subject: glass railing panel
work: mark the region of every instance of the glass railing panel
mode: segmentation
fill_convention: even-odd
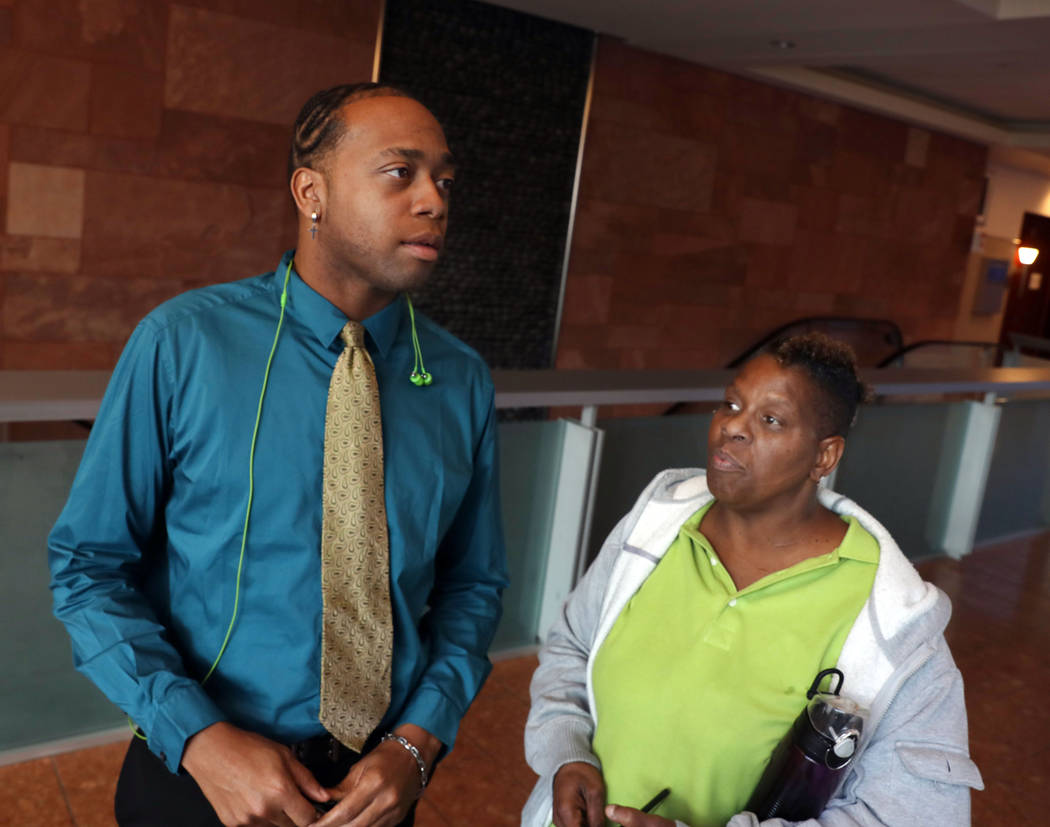
[[[932,547],[926,535],[928,520],[943,450],[944,436],[953,404],[941,402],[921,404],[892,404],[868,405],[861,409],[856,424],[849,434],[846,450],[833,488],[854,500],[885,526],[908,557],[916,560],[940,552]]]
[[[535,643],[555,503],[564,424],[558,421],[531,421],[500,424],[500,479],[502,508],[510,584],[503,596],[503,614],[493,645],[493,651],[511,649]]]
[[[1050,399],[1015,399],[1002,405],[998,431],[977,530],[977,543],[1045,529],[1050,523]]]
[[[0,666],[0,751],[111,729],[125,724],[125,717],[91,683],[74,669],[66,628],[52,616],[46,559],[46,538],[65,501],[83,450],[83,441],[0,443]],[[534,644],[549,543],[564,425],[559,422],[508,423],[501,426],[501,491],[511,584],[504,594],[504,612],[493,647],[494,651]]]
[[[125,718],[96,688],[73,668],[70,643],[64,627],[52,615],[45,539],[64,504],[84,447],[84,441],[0,443],[0,630],[0,751],[121,726]]]
[[[657,473],[668,468],[705,467],[707,437],[711,414],[683,414],[678,415],[632,418],[612,418],[599,421],[599,427],[606,432],[597,489],[588,558],[593,559],[607,535],[630,509],[641,492]]]

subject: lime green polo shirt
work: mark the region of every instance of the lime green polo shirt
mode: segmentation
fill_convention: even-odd
[[[610,803],[639,808],[665,786],[672,792],[655,813],[697,827],[723,827],[730,817],[744,808],[774,748],[806,704],[805,694],[818,671],[835,666],[847,635],[871,591],[879,557],[878,542],[851,516],[843,541],[833,552],[801,561],[739,591],[699,527],[710,503],[687,520],[660,563],[625,607],[594,658],[593,684],[598,724],[592,746],[601,763]],[[844,676],[847,695],[850,675]]]

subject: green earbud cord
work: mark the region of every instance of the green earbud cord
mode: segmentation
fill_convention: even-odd
[[[239,594],[245,554],[247,536],[254,492],[254,456],[262,409],[273,359],[284,319],[290,275],[294,259],[287,264],[280,300],[280,314],[266,366],[254,424],[249,457],[249,482],[248,497],[236,576],[234,605],[224,639],[217,655],[200,683],[203,687],[213,673],[225,652],[233,631],[239,608]],[[409,309],[411,331],[415,360],[414,368],[409,378],[415,386],[426,386],[432,383],[432,376],[426,371],[416,329],[414,311],[410,298],[405,293],[405,299]],[[129,716],[128,724],[136,738],[148,740]]]
[[[405,298],[409,310],[411,327],[411,333],[415,358],[415,362],[413,370],[409,378],[411,383],[417,386],[428,386],[432,384],[433,378],[426,370],[423,361],[422,353],[417,333],[415,321],[414,310],[411,300],[406,293]]]
[[[286,269],[280,303],[281,310],[270,353],[267,361],[254,424],[249,457],[249,482],[248,497],[236,576],[234,605],[224,639],[218,653],[207,672],[200,682],[202,686],[206,683],[216,668],[226,649],[234,627],[239,607],[239,593],[245,553],[247,535],[254,492],[254,454],[261,416],[262,407],[267,387],[270,371],[285,313],[287,298],[287,291],[293,260],[289,261]],[[148,739],[129,717],[128,722],[135,736],[143,740]]]

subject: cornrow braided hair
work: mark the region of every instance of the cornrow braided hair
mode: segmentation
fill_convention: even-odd
[[[774,345],[770,352],[781,366],[800,368],[808,377],[819,392],[823,403],[818,412],[820,437],[835,435],[845,437],[855,419],[858,406],[870,398],[870,389],[858,376],[855,354],[849,345],[819,332],[811,332],[786,339]]]
[[[354,84],[343,84],[315,93],[304,105],[295,120],[288,163],[288,179],[300,167],[314,168],[334,146],[345,130],[345,126],[338,113],[344,105],[364,98],[390,96],[415,98],[403,90],[388,84],[366,82]]]

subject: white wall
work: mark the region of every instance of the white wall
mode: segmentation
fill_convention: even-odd
[[[988,188],[984,208],[983,242],[980,250],[971,253],[961,289],[959,311],[953,333],[955,340],[996,341],[999,335],[1004,307],[997,314],[976,316],[972,314],[974,298],[983,269],[983,258],[999,258],[1015,261],[1013,239],[1019,235],[1025,211],[1050,216],[1050,176],[1000,163],[990,163],[988,169]]]
[[[1031,212],[1050,216],[1050,177],[1006,166],[990,165],[988,170],[989,180],[985,206],[984,234],[995,238],[1012,239],[1019,235],[1024,212]]]

